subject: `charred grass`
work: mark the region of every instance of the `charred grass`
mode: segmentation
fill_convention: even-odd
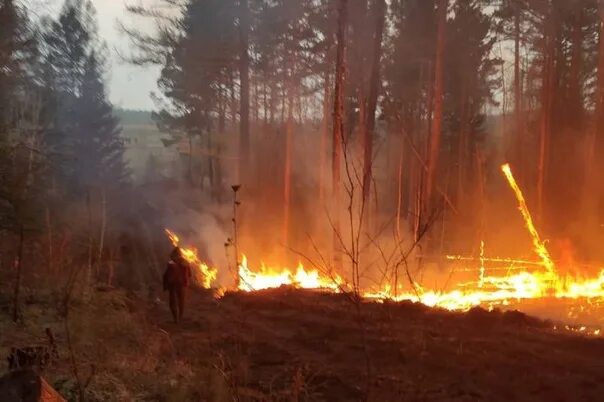
[[[517,312],[488,312],[476,309],[464,314],[435,310],[409,303],[395,304],[363,303],[358,310],[345,296],[280,289],[251,294],[227,294],[219,301],[206,293],[194,292],[189,295],[185,320],[179,325],[172,324],[165,302],[147,293],[128,293],[121,290],[103,289],[94,291],[89,299],[73,298],[69,319],[73,350],[81,380],[87,384],[86,397],[92,401],[427,401],[591,401],[599,401],[604,393],[604,340],[554,333],[552,325]],[[5,357],[12,346],[44,343],[43,330],[49,326],[56,334],[60,357],[43,375],[69,400],[77,400],[77,387],[67,345],[64,320],[58,309],[58,295],[26,288],[21,322],[15,324],[9,319],[10,294],[7,289],[0,294],[0,354]]]

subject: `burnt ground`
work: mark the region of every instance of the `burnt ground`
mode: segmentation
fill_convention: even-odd
[[[525,401],[601,401],[604,397],[604,340],[553,332],[552,325],[517,312],[488,312],[476,309],[464,314],[433,310],[420,305],[363,303],[358,311],[352,302],[342,295],[327,295],[314,292],[279,289],[255,294],[228,294],[219,301],[196,294],[191,295],[185,320],[179,325],[169,323],[169,313],[164,305],[157,305],[148,312],[169,335],[177,355],[191,360],[193,366],[207,364],[208,355],[214,361],[213,365],[221,372],[230,392],[245,400],[287,400],[338,401]]]
[[[166,302],[152,295],[105,288],[93,294],[89,300],[74,299],[69,316],[72,349],[81,382],[86,384],[87,401],[330,401],[604,401],[604,340],[554,331],[552,324],[515,312],[488,312],[478,309],[465,313],[452,313],[409,303],[397,304],[362,303],[359,310],[346,296],[288,289],[280,289],[251,294],[227,294],[218,301],[204,293],[190,293],[184,321],[177,325],[172,323]],[[10,293],[0,291],[0,355],[5,356],[12,346],[43,342],[43,329],[47,326],[53,328],[59,348],[59,360],[43,371],[44,378],[69,400],[78,400],[77,387],[63,318],[57,313],[57,297],[31,290],[24,293],[23,318],[19,324],[12,324],[9,313]],[[6,367],[0,364],[0,376]]]

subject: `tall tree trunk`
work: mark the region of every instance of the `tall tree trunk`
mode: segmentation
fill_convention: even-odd
[[[219,96],[219,102],[218,106],[219,110],[218,123],[218,131],[219,133],[223,133],[225,129],[225,119],[226,101],[227,101],[225,92],[226,92],[222,84],[221,83],[218,94]]]
[[[385,0],[375,0],[374,8],[375,10],[375,27],[373,49],[373,56],[368,100],[367,105],[367,116],[363,142],[364,150],[363,189],[363,196],[366,203],[370,193],[372,173],[373,153],[373,137],[374,137],[377,102],[380,89],[380,65],[382,50],[382,44],[385,21],[386,5]]]
[[[432,196],[436,181],[436,176],[438,172],[438,167],[440,150],[443,108],[444,78],[444,56],[445,36],[448,0],[440,0],[438,8],[438,21],[436,51],[434,74],[433,111],[430,133],[430,151],[429,156],[427,178],[425,186],[426,190],[425,195],[425,204],[428,209],[432,209]]]
[[[548,10],[544,24],[544,47],[543,51],[544,56],[542,74],[541,110],[540,123],[539,146],[537,188],[537,221],[541,222],[543,217],[545,182],[546,169],[548,153],[550,121],[552,101],[551,103],[554,68],[554,33],[555,29],[554,24],[552,2],[548,0]]]
[[[348,22],[348,0],[339,0],[338,8],[337,40],[335,81],[334,94],[333,129],[332,164],[332,189],[333,197],[334,265],[336,269],[341,269],[341,259],[339,243],[340,229],[340,181],[341,177],[340,170],[342,146],[344,135],[343,119],[344,117],[344,88],[346,37],[346,33]]]
[[[46,214],[47,236],[48,246],[48,274],[53,275],[54,273],[54,266],[53,261],[54,263],[53,240],[53,228],[51,218],[51,214],[50,207],[47,202],[45,210]]]
[[[326,180],[327,166],[327,152],[329,132],[330,98],[330,69],[326,59],[326,65],[324,75],[324,85],[323,112],[321,133],[320,154],[319,179],[319,198],[322,203],[325,199]]]
[[[597,85],[595,97],[594,122],[587,143],[586,174],[587,178],[584,193],[584,198],[588,204],[586,210],[588,218],[591,222],[600,222],[600,216],[599,205],[604,196],[604,185],[602,181],[601,175],[604,170],[604,68],[604,0],[598,0],[599,16],[599,46],[597,80]]]
[[[19,240],[18,253],[15,260],[16,278],[15,283],[13,303],[13,311],[12,318],[15,323],[19,320],[20,314],[20,296],[22,273],[22,266],[24,243],[24,228],[21,222],[19,229]]]
[[[249,74],[249,15],[248,0],[239,0],[239,16],[240,58],[239,63],[240,85],[240,124],[239,177],[240,181],[244,181],[244,177],[249,171],[250,149],[250,131],[249,126],[250,108],[249,89],[250,91]]]
[[[188,135],[188,166],[187,177],[191,186],[193,186],[193,140],[192,135],[190,132]]]
[[[105,243],[106,230],[107,226],[107,200],[105,186],[101,186],[101,226],[99,242],[99,247],[97,259],[96,264],[96,271],[97,277],[100,273],[100,270],[102,265],[102,261],[104,253]]]
[[[269,117],[268,114],[269,113],[268,94],[267,80],[268,80],[266,69],[263,73],[263,109],[264,127],[265,133],[268,128]]]
[[[234,130],[238,123],[238,114],[235,90],[235,76],[234,78],[235,71],[231,70],[229,73],[229,85],[230,105],[231,119],[232,129]]]
[[[256,75],[253,75],[254,100],[254,121],[257,125],[260,119],[260,93],[258,79],[260,78]]]
[[[207,164],[209,184],[210,191],[212,200],[216,200],[216,192],[215,171],[214,167],[215,159],[215,151],[213,145],[211,129],[208,128],[206,131],[207,137]]]
[[[515,9],[514,24],[514,103],[515,121],[514,146],[512,152],[511,158],[517,162],[516,165],[521,164],[524,159],[523,156],[523,138],[522,109],[521,75],[520,64],[520,31],[521,23],[520,19],[521,15],[520,5],[518,1],[514,5]],[[516,170],[521,176],[525,169],[519,165]]]
[[[284,184],[284,207],[283,230],[282,237],[284,246],[288,244],[289,234],[289,228],[291,200],[292,158],[293,137],[294,125],[294,87],[293,83],[290,80],[288,91],[288,116],[286,125],[285,148]]]
[[[466,175],[468,170],[467,167],[469,161],[471,163],[468,153],[469,149],[471,125],[470,120],[471,118],[470,107],[468,75],[462,78],[460,106],[461,104],[460,115],[460,122],[458,144],[458,159],[457,163],[458,167],[457,188],[457,205],[458,207],[464,204],[465,200]]]
[[[403,176],[403,169],[405,160],[404,155],[405,155],[404,148],[404,138],[401,142],[399,157],[397,180],[397,198],[396,221],[396,240],[400,242],[401,236],[401,217],[403,206],[404,187]],[[403,132],[401,137],[405,135]],[[407,171],[407,176],[409,173]],[[396,285],[395,290],[396,292]]]
[[[583,56],[584,52],[583,45],[583,10],[578,6],[573,15],[573,20],[571,38],[571,47],[572,45],[570,72],[568,89],[569,89],[568,97],[571,107],[569,115],[573,128],[580,129],[583,118],[583,108],[582,85],[581,75],[583,68]]]

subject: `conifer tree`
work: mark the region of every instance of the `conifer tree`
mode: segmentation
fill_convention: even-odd
[[[67,189],[81,193],[86,188],[99,185],[104,187],[122,184],[128,179],[128,171],[123,158],[124,148],[120,136],[120,130],[117,118],[113,114],[113,109],[107,98],[104,77],[104,48],[97,37],[94,9],[89,1],[79,2],[67,0],[57,20],[53,22],[45,37],[45,55],[48,66],[47,83],[52,89],[52,103],[57,106],[54,115],[54,129],[49,137],[49,143],[61,157],[62,161],[60,174]]]

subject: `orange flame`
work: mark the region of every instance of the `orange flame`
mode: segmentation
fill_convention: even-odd
[[[469,283],[459,283],[448,291],[441,291],[426,289],[417,284],[412,284],[414,292],[407,291],[402,287],[394,290],[388,283],[377,289],[365,289],[361,294],[369,299],[419,302],[429,306],[453,310],[467,310],[476,306],[492,307],[508,305],[515,301],[549,297],[569,299],[599,300],[604,298],[604,270],[595,278],[581,278],[574,276],[562,276],[557,272],[555,264],[550,255],[534,224],[522,192],[513,175],[509,164],[504,164],[501,169],[514,193],[526,227],[530,235],[538,261],[526,261],[509,258],[491,258],[486,256],[484,240],[480,246],[478,276],[477,280]],[[238,268],[240,281],[238,290],[247,292],[279,287],[284,285],[309,289],[325,289],[332,292],[339,292],[349,290],[341,277],[337,275],[332,276],[323,274],[317,270],[308,270],[300,263],[295,270],[262,264],[259,270],[251,270],[244,254]],[[216,270],[199,261],[196,249],[183,249],[183,253],[188,261],[198,266],[203,279],[204,286],[209,287],[216,278]],[[507,264],[507,274],[503,276],[494,276],[495,268],[490,268],[487,276],[486,264],[494,262]],[[170,231],[165,230],[173,245],[177,246],[180,241],[177,235]],[[459,256],[447,256],[448,260],[471,261],[475,259]],[[531,266],[545,269],[532,271],[527,268]],[[584,332],[580,328],[568,330]],[[592,334],[600,334],[599,329]]]
[[[541,259],[545,268],[551,273],[555,273],[555,266],[544,243],[541,239],[539,234],[534,224],[522,192],[513,176],[511,168],[509,164],[504,164],[501,169],[514,192],[519,204],[519,209],[524,219],[527,228],[531,236],[535,250]]]
[[[240,279],[239,290],[246,291],[254,291],[273,288],[277,288],[286,285],[293,286],[297,288],[308,289],[327,289],[336,292],[340,290],[343,281],[337,274],[332,278],[321,274],[318,270],[306,270],[303,265],[299,263],[295,273],[287,268],[268,267],[262,262],[260,272],[254,272],[248,268],[248,264],[247,257],[244,255],[239,266],[239,275]]]
[[[173,232],[168,229],[164,229],[173,246],[180,248],[182,256],[188,263],[197,268],[197,270],[193,272],[196,279],[203,288],[210,288],[217,277],[217,269],[209,267],[206,263],[201,262],[198,256],[196,249],[179,246],[180,242],[180,238]]]

